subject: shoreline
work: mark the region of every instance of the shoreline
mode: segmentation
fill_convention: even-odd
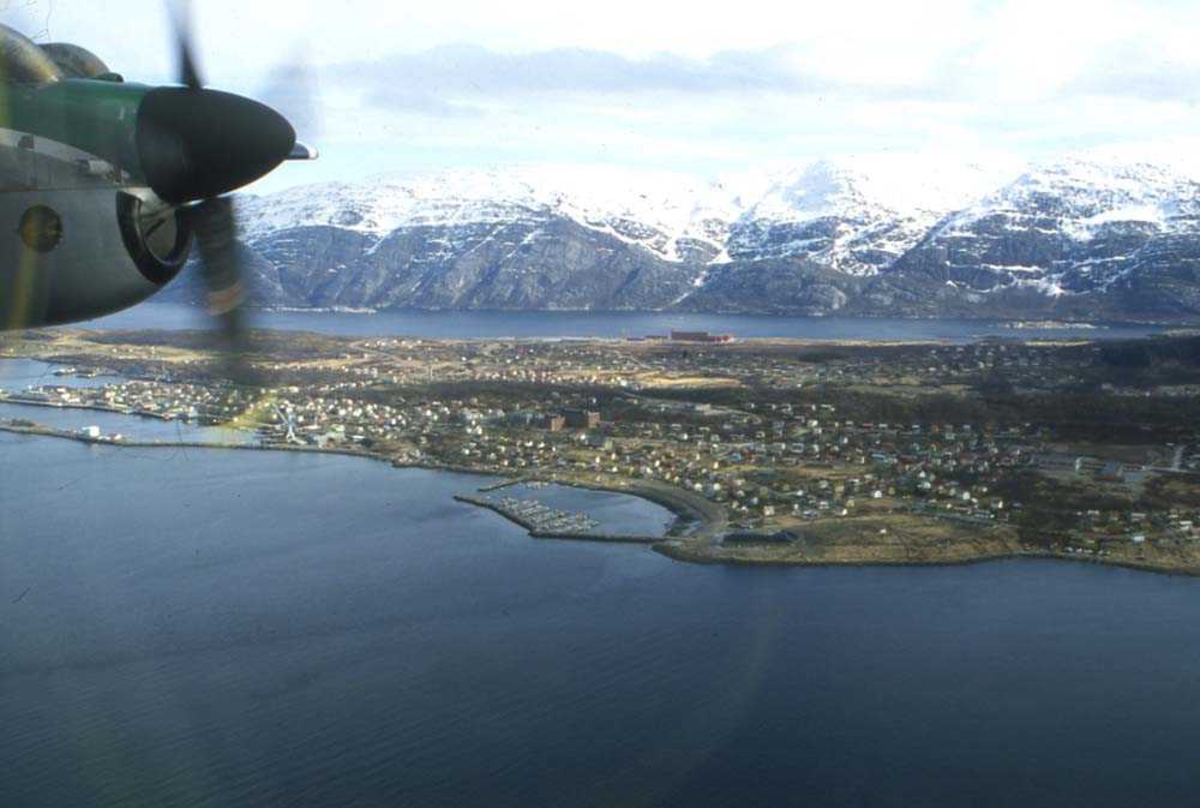
[[[569,487],[636,496],[664,507],[676,515],[676,523],[661,537],[609,537],[593,534],[540,534],[484,501],[476,501],[468,495],[453,495],[456,501],[491,510],[526,530],[531,538],[645,545],[654,552],[679,563],[741,567],[811,568],[824,567],[930,567],[969,565],[1008,560],[1047,560],[1090,564],[1156,574],[1200,578],[1200,567],[1174,567],[1130,560],[1092,558],[1039,551],[1013,551],[940,559],[877,559],[871,560],[827,558],[813,559],[779,559],[710,555],[704,548],[719,546],[716,530],[725,528],[724,521],[711,520],[707,509],[697,508],[689,492],[669,492],[634,482],[624,487],[559,479],[546,475],[525,475],[509,478],[501,473],[449,464],[400,462],[392,458],[365,450],[313,448],[299,446],[195,442],[111,441],[91,439],[73,432],[42,426],[24,427],[0,423],[0,433],[69,440],[84,444],[119,448],[160,449],[185,448],[254,451],[271,451],[348,456],[388,463],[396,468],[408,468],[500,478],[494,485],[503,486],[539,481]],[[700,527],[688,537],[674,533],[680,524],[693,525],[699,519]],[[701,545],[700,539],[712,539]]]
[[[151,419],[170,423],[178,421],[189,425],[208,426],[185,419],[176,418],[150,411],[127,409],[122,409],[117,407],[83,403],[61,404],[53,402],[27,399],[0,391],[0,404],[16,406],[48,408],[58,410],[72,410],[91,411]]]
[[[686,503],[686,496],[672,497],[644,486],[632,485],[627,488],[563,479],[541,475],[508,476],[503,473],[453,464],[403,461],[371,451],[346,448],[319,448],[281,444],[223,443],[199,441],[173,441],[169,442],[129,440],[115,441],[90,438],[73,432],[40,425],[29,427],[0,423],[0,433],[69,440],[86,445],[122,448],[157,449],[188,448],[220,450],[273,451],[306,454],[356,457],[389,464],[395,468],[409,468],[497,478],[497,482],[478,490],[494,490],[530,482],[543,482],[568,487],[635,496],[666,508],[687,526],[704,520],[702,510]],[[672,536],[669,530],[663,537],[655,537],[655,541],[661,541]]]
[[[776,319],[846,320],[919,322],[944,320],[953,322],[998,324],[1028,319],[1028,312],[1014,312],[1009,317],[995,315],[975,316],[969,310],[947,315],[916,313],[905,314],[901,313],[889,314],[866,311],[847,313],[806,314],[792,310],[755,310],[733,307],[714,310],[694,310],[674,308],[623,308],[603,309],[570,307],[531,309],[516,308],[392,307],[317,307],[253,306],[252,311],[266,313],[313,315],[331,314],[361,316],[365,318],[411,315],[423,316],[453,314],[478,315],[522,315],[543,316],[591,314],[622,317],[722,317]],[[1169,326],[1181,323],[1188,326],[1200,325],[1196,316],[1160,314],[1114,318],[1099,313],[1097,317],[1083,317],[1062,322],[1079,322],[1109,326]],[[152,302],[151,306],[170,307],[203,314],[203,307],[174,302]],[[106,326],[103,331],[132,330],[136,325]],[[401,337],[427,338],[417,334],[396,334]],[[1046,317],[1053,317],[1053,312],[1045,312]],[[183,330],[176,327],[166,330]]]
[[[1200,579],[1200,567],[1170,567],[1132,561],[1100,559],[1039,551],[1021,551],[997,553],[983,553],[974,556],[958,558],[913,560],[907,559],[865,561],[853,559],[838,560],[830,558],[801,561],[729,557],[722,558],[687,552],[687,548],[679,543],[662,542],[651,547],[654,552],[681,563],[716,566],[781,568],[843,568],[941,567],[966,566],[1004,561],[1051,561],[1077,563],[1163,575]]]

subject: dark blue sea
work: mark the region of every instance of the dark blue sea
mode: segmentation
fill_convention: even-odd
[[[535,540],[493,513],[452,501],[489,478],[400,469],[357,458],[249,451],[124,449],[0,434],[0,806],[154,806],[442,806],[449,808],[797,806],[1191,808],[1200,801],[1200,581],[1062,562],[1008,562],[949,568],[755,569],[684,565],[637,546]],[[558,501],[631,529],[663,529],[670,517],[649,502],[569,490]]]

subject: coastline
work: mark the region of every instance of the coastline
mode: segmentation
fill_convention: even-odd
[[[29,427],[0,423],[0,432],[12,434],[68,440],[83,444],[122,448],[156,449],[189,448],[223,450],[270,451],[348,456],[387,463],[396,468],[411,468],[496,478],[500,478],[498,482],[484,488],[490,490],[528,482],[544,482],[563,486],[609,493],[633,495],[659,505],[674,513],[678,523],[689,525],[699,522],[704,526],[708,525],[704,511],[691,502],[684,491],[675,496],[645,485],[610,486],[542,475],[509,476],[499,472],[452,464],[425,462],[401,461],[386,455],[362,449],[342,448],[321,448],[283,444],[227,443],[199,441],[153,441],[93,439],[73,432],[40,425]],[[661,541],[666,537],[654,537],[654,541]]]
[[[633,544],[643,544],[662,556],[681,563],[743,567],[923,567],[968,565],[1007,560],[1034,559],[1079,562],[1158,574],[1200,578],[1200,567],[1160,564],[1132,559],[1105,558],[1013,549],[967,553],[954,557],[891,558],[883,557],[865,559],[848,554],[817,557],[763,557],[750,554],[756,545],[739,548],[743,554],[719,552],[729,547],[719,542],[727,526],[724,519],[712,519],[715,503],[709,508],[699,507],[691,493],[643,483],[606,486],[600,483],[562,479],[549,475],[520,475],[497,481],[498,486],[540,481],[575,488],[636,496],[666,508],[676,515],[676,522],[662,537],[540,533],[488,503],[468,495],[454,495],[456,501],[492,510],[526,530],[531,538]],[[159,449],[187,448],[287,452],[349,456],[390,463],[395,468],[414,468],[498,478],[506,478],[506,474],[451,464],[404,462],[368,450],[314,448],[298,446],[175,441],[169,442],[96,440],[73,432],[42,426],[26,427],[0,423],[0,433],[70,440],[87,445],[108,446],[118,448]],[[678,531],[697,525],[687,536]]]
[[[62,404],[25,398],[0,391],[0,404],[15,406],[38,407],[49,408],[59,410],[77,410],[101,412],[128,416],[145,418],[168,422],[178,420],[156,412],[121,408],[113,406],[83,403]]]
[[[801,561],[735,557],[717,557],[688,552],[686,547],[678,543],[662,542],[651,547],[654,552],[681,563],[716,566],[796,568],[828,568],[832,567],[861,568],[942,567],[965,566],[1003,561],[1036,560],[1077,563],[1163,575],[1200,579],[1200,567],[1170,567],[1128,560],[1099,559],[1085,556],[1051,553],[1042,551],[1012,551],[996,553],[983,553],[959,558],[927,559],[865,560],[824,558]]]

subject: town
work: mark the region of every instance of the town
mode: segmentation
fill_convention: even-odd
[[[121,374],[110,383],[84,387],[51,382],[5,393],[4,401],[35,406],[90,408],[254,430],[262,447],[361,453],[402,465],[442,467],[636,493],[664,504],[681,515],[675,530],[656,549],[682,560],[743,563],[934,563],[1022,555],[1047,555],[1200,573],[1200,346],[1188,334],[1130,342],[985,340],[971,343],[806,343],[681,333],[649,340],[488,340],[360,339],[261,332],[248,359],[260,377],[254,384],[231,384],[199,332],[94,333],[57,330],[5,346],[5,356],[48,360],[76,375]],[[572,533],[591,526],[577,514]],[[509,510],[528,512],[528,505],[510,501]]]

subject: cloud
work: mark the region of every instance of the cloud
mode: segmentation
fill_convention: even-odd
[[[1133,99],[1156,102],[1176,102],[1193,103],[1200,99],[1200,64],[1172,57],[1138,42],[1127,42],[1096,59],[1076,78],[1063,87],[1064,95],[1086,95]]]
[[[418,53],[396,53],[373,62],[348,62],[325,67],[324,77],[343,88],[363,93],[367,100],[404,112],[450,117],[479,114],[488,104],[562,102],[604,96],[636,103],[651,95],[688,99],[822,98],[869,103],[892,102],[1009,103],[1058,96],[1078,68],[1045,57],[1042,70],[1014,65],[1008,48],[985,39],[968,40],[929,56],[923,70],[894,73],[883,68],[844,76],[838,63],[828,61],[823,50],[793,43],[755,50],[725,50],[702,59],[662,53],[639,59],[601,50],[566,48],[508,54],[477,45],[446,45]],[[1159,96],[1181,95],[1189,74],[1168,75],[1143,60],[1110,59],[1099,63],[1088,83],[1081,81],[1067,90],[1075,95],[1102,91]],[[1128,65],[1143,65],[1129,73]]]
[[[399,86],[385,86],[375,87],[369,97],[367,102],[384,104],[390,110],[433,117],[451,119],[468,119],[481,117],[485,114],[482,108],[471,104],[448,100],[435,93]]]
[[[202,66],[212,86],[262,98],[283,111],[324,155],[318,163],[288,165],[274,177],[348,177],[385,170],[547,161],[662,166],[705,173],[769,161],[784,163],[847,151],[998,149],[1033,155],[1145,137],[1175,137],[1196,132],[1195,98],[1200,84],[1200,57],[1192,33],[1200,28],[1200,4],[1193,0],[840,0],[834,3],[780,3],[776,0],[739,0],[733,14],[728,6],[616,0],[590,12],[557,0],[448,0],[416,5],[344,0],[331,4],[307,0],[208,0],[193,5]],[[49,37],[86,45],[133,81],[170,81],[174,68],[166,16],[132,0],[52,0],[21,0],[0,4],[0,20],[34,32],[49,25]],[[288,71],[294,64],[308,69],[308,77]]]
[[[770,92],[815,93],[831,88],[830,82],[796,68],[794,48],[784,47],[755,51],[724,51],[702,60],[661,53],[644,59],[633,59],[609,52],[576,48],[556,49],[517,54],[500,53],[477,45],[442,46],[418,54],[397,54],[371,63],[359,62],[336,65],[326,70],[328,79],[366,90],[370,98],[406,109],[442,111],[430,98],[453,99],[498,99],[555,94],[615,94],[667,92],[691,95]]]

